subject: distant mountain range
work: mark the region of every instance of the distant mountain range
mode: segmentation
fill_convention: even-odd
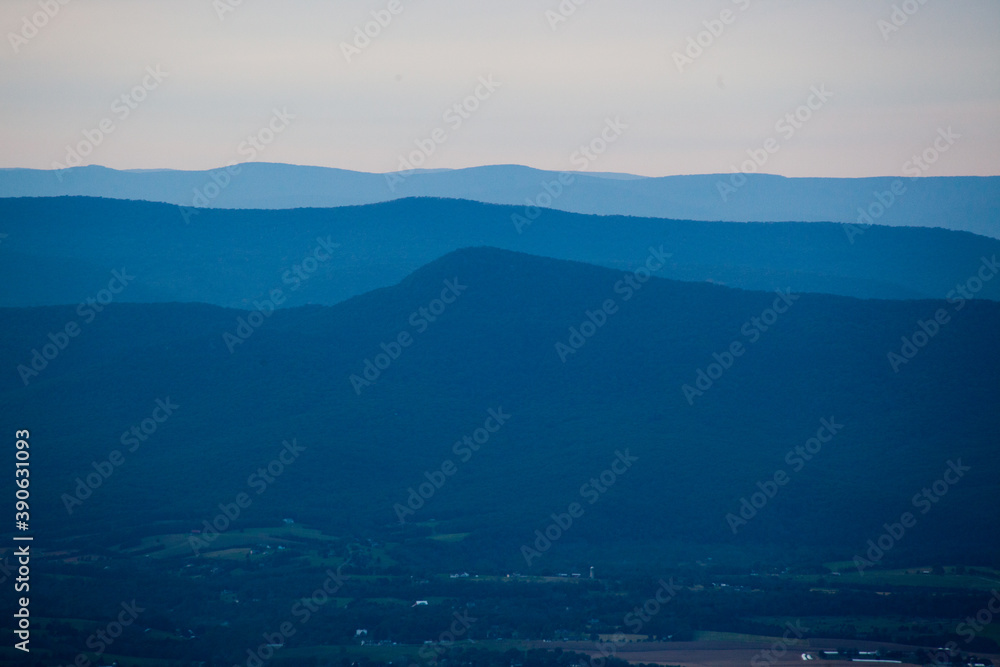
[[[524,207],[535,206],[578,213],[718,221],[816,221],[944,228],[1000,238],[1000,177],[859,178],[789,178],[759,174],[670,176],[651,178],[621,174],[561,173],[509,165],[391,174],[374,174],[337,169],[265,163],[251,163],[209,171],[147,170],[119,171],[93,165],[60,170],[0,169],[0,197],[88,196],[153,201],[193,207],[281,209],[307,207],[323,208],[376,203],[407,197],[445,197]]]
[[[540,565],[584,549],[652,558],[657,544],[682,543],[695,552],[704,545],[766,548],[849,560],[910,511],[917,521],[892,541],[890,560],[915,553],[928,562],[973,562],[1000,554],[996,438],[1000,423],[1000,357],[995,352],[1000,305],[992,302],[864,301],[836,296],[777,294],[674,281],[492,249],[467,249],[448,254],[393,285],[330,307],[289,308],[264,316],[199,304],[112,304],[88,320],[71,306],[1,310],[0,353],[9,362],[0,380],[0,411],[33,431],[32,517],[54,535],[99,532],[109,546],[122,536],[163,531],[162,520],[187,533],[247,488],[249,475],[279,454],[285,439],[305,448],[235,525],[274,524],[287,517],[340,534],[347,531],[401,541],[428,535],[431,518],[440,533],[473,533],[459,548],[481,560],[528,571],[520,549],[576,501],[586,510]],[[64,499],[116,449],[125,461],[69,516]],[[27,365],[49,341],[61,348],[25,385],[14,366]],[[758,490],[769,495],[735,532],[727,518]],[[412,515],[399,515],[412,490],[434,478],[440,482]],[[133,450],[124,434],[145,419],[153,428]],[[917,505],[914,496],[943,485],[940,498]],[[72,322],[80,328],[72,339],[53,341]],[[783,486],[768,486],[779,471],[789,476]],[[165,418],[157,400],[178,406]],[[894,371],[890,351],[907,357]],[[921,343],[906,352],[902,338]]]
[[[993,274],[1000,241],[966,232],[878,226],[862,229],[831,223],[734,223],[584,215],[547,210],[528,220],[523,208],[444,199],[409,199],[357,207],[284,210],[189,210],[166,204],[77,197],[0,199],[0,297],[2,306],[77,304],[89,298],[118,302],[197,302],[252,310],[270,300],[280,307],[314,304],[330,305],[397,282],[415,270],[459,248],[485,246],[626,270],[639,269],[652,248],[660,255],[654,273],[657,277],[767,291],[777,289],[879,299],[956,298],[971,280],[975,298],[1000,300],[1000,279],[981,281],[976,275]],[[123,272],[126,285],[114,281],[114,277],[113,271]]]

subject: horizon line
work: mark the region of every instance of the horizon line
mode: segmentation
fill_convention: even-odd
[[[764,172],[741,172],[679,173],[654,176],[624,172],[595,172],[580,170],[553,170],[512,163],[488,164],[463,167],[451,167],[373,172],[331,166],[262,161],[248,161],[204,169],[187,169],[167,167],[137,168],[120,168],[99,164],[76,165],[59,168],[15,167],[0,167],[0,171],[64,172],[74,170],[95,168],[124,173],[175,172],[188,173],[207,173],[251,165],[256,165],[328,170],[378,176],[387,176],[393,174],[419,175],[496,168],[515,168],[554,174],[566,173],[576,175],[634,180],[693,177],[727,177],[736,175],[772,177],[793,180],[854,180],[896,178],[911,180],[922,179],[995,178],[1000,174],[980,175],[976,174],[935,176],[924,175],[914,176],[894,174],[867,176],[793,176]]]

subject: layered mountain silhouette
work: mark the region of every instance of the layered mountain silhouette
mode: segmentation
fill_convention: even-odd
[[[472,533],[462,546],[493,562],[526,568],[519,549],[575,501],[585,510],[550,553],[557,560],[581,553],[647,554],[669,544],[814,551],[848,561],[909,511],[917,520],[896,543],[891,557],[958,558],[971,563],[1000,554],[998,427],[1000,357],[995,352],[1000,303],[866,300],[838,296],[737,290],[492,249],[474,248],[447,253],[395,284],[334,305],[285,309],[264,315],[200,304],[110,304],[88,321],[68,306],[4,309],[0,351],[9,364],[0,381],[0,410],[32,428],[33,460],[34,518],[54,534],[101,532],[109,545],[122,536],[196,528],[247,487],[247,476],[276,457],[287,439],[305,449],[239,519],[241,527],[293,518],[334,532],[351,531],[397,540],[422,539],[431,524],[441,533]],[[116,449],[125,459],[89,498],[67,509],[65,498]],[[121,438],[167,400],[178,407],[132,452]],[[442,470],[446,460],[458,469],[411,515],[399,513],[413,490]],[[780,470],[789,478],[735,531],[729,519]],[[584,495],[582,488],[623,456],[635,459],[603,492]],[[957,466],[961,474],[924,513],[914,498]],[[459,444],[486,424],[492,411],[509,416],[475,451]],[[32,367],[33,352],[51,343],[61,349],[24,380],[15,366]],[[120,223],[156,226],[159,207],[145,205],[154,218]],[[58,336],[72,321],[80,330],[69,340]]]
[[[977,279],[983,270],[993,274],[1000,241],[966,232],[879,226],[860,228],[830,223],[733,223],[585,215],[539,209],[528,216],[524,208],[458,200],[409,199],[364,206],[318,209],[244,211],[182,208],[165,204],[79,197],[0,199],[0,230],[7,236],[0,241],[0,306],[74,305],[89,299],[118,302],[197,302],[247,309],[315,304],[329,305],[397,282],[422,266],[464,246],[487,246],[627,270],[637,269],[654,248],[664,258],[655,272],[656,277],[766,291],[777,289],[879,299],[955,298],[972,279],[975,290],[963,298],[1000,299],[1000,280]],[[116,271],[125,273],[128,285],[115,292],[106,291]]]
[[[722,174],[648,178],[624,174],[562,173],[509,165],[382,174],[270,163],[250,163],[209,171],[142,170],[120,171],[94,166],[56,170],[0,169],[0,197],[23,197],[75,195],[164,202],[189,207],[247,208],[323,208],[376,203],[406,197],[455,198],[524,207],[529,204],[577,213],[701,220],[834,222],[945,228],[1000,238],[1000,177],[836,178],[787,178],[763,174]]]

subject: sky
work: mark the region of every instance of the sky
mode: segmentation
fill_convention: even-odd
[[[458,168],[493,164],[521,164],[542,169],[620,172],[649,176],[754,171],[799,177],[1000,175],[1000,2],[989,0],[704,0],[335,0],[3,0],[0,4],[0,166],[48,169],[80,163],[123,169],[208,169],[250,160],[387,172],[409,167]]]

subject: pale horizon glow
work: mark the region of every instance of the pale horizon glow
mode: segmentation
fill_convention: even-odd
[[[552,29],[550,17],[574,0],[508,0],[503,3],[461,3],[456,0],[288,1],[278,6],[246,0],[219,18],[216,7],[234,0],[68,1],[29,38],[19,39],[25,20],[42,12],[38,1],[12,0],[0,4],[0,88],[3,92],[0,167],[50,168],[66,163],[67,147],[101,138],[82,162],[118,169],[209,169],[250,160],[384,173],[400,169],[400,157],[422,152],[424,170],[510,164],[557,171],[579,170],[652,176],[731,173],[756,156],[758,172],[791,177],[947,176],[1000,176],[1000,3],[978,0],[944,2],[840,0],[836,3],[797,3],[792,0],[714,0],[692,4],[675,0],[588,0]],[[392,20],[348,63],[341,48],[376,12]],[[149,67],[167,73],[126,116],[118,99],[148,78]],[[275,109],[294,117],[258,149],[245,142],[253,135],[267,139]],[[701,33],[705,48],[679,71],[674,56]],[[894,5],[918,8],[890,32]],[[598,140],[609,120],[625,127],[612,141]],[[448,111],[478,89],[473,111]],[[593,141],[604,150],[587,159],[579,150]],[[927,154],[934,162],[916,167],[912,158]],[[484,94],[482,79],[500,84]]]

